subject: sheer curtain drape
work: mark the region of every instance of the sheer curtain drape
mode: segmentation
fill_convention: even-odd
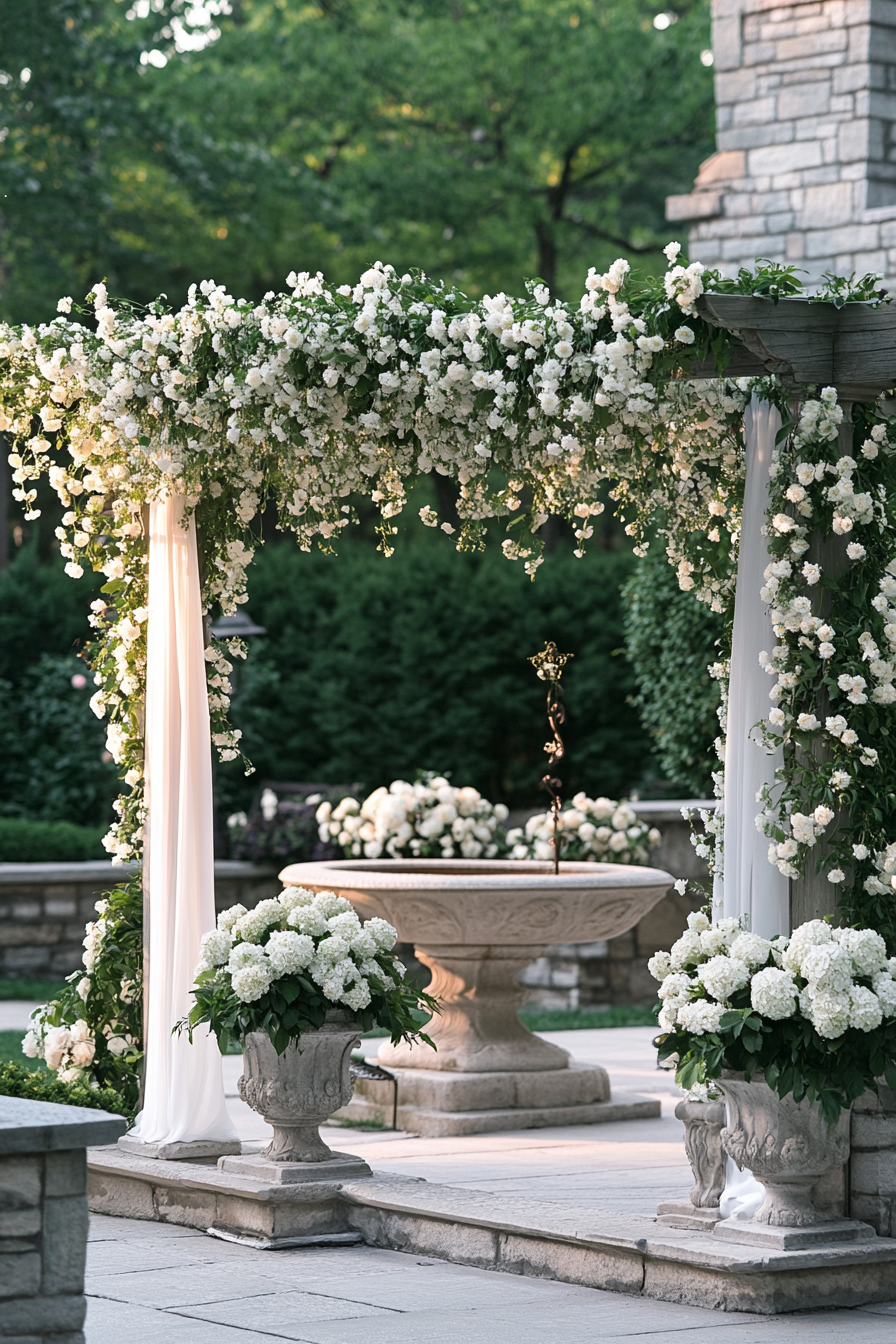
[[[756,829],[755,819],[761,807],[756,798],[764,784],[772,784],[783,757],[780,751],[770,753],[755,741],[754,725],[768,717],[772,680],[758,663],[761,650],[771,652],[775,639],[767,609],[760,595],[769,556],[763,529],[768,502],[772,456],[781,421],[777,409],[754,396],[745,413],[746,481],[736,587],[725,755],[723,877],[714,890],[717,901],[720,884],[724,916],[747,916],[749,929],[765,937],[789,933],[789,881],[767,860],[768,839]],[[741,1171],[728,1157],[726,1186],[719,1205],[723,1217],[751,1218],[766,1192],[748,1169]]]
[[[789,932],[789,881],[767,860],[768,839],[756,829],[755,819],[761,808],[756,798],[763,785],[774,781],[775,771],[784,762],[780,751],[771,754],[755,741],[754,725],[768,718],[772,680],[758,663],[761,650],[771,651],[776,643],[770,618],[760,594],[769,557],[763,530],[768,499],[772,455],[781,420],[777,409],[754,396],[745,413],[746,481],[737,575],[725,754],[723,915],[748,917],[750,930],[766,938]]]
[[[195,1033],[192,1046],[185,1036],[172,1036],[173,1025],[189,1010],[194,969],[198,960],[201,935],[215,924],[211,749],[196,535],[192,516],[184,526],[184,496],[174,495],[150,506],[148,632],[145,722],[145,765],[148,817],[144,856],[148,869],[149,910],[148,921],[149,973],[145,1102],[133,1135],[153,1144],[207,1140],[235,1140],[236,1133],[225,1106],[220,1053],[205,1026]]]

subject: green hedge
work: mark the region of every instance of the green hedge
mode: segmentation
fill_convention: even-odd
[[[105,828],[85,827],[62,821],[35,821],[19,818],[0,817],[0,863],[60,862],[74,862],[107,859],[109,857],[102,844]]]
[[[53,1075],[43,1072],[32,1071],[17,1063],[0,1064],[0,1095],[15,1097],[30,1100],[77,1106],[106,1111],[124,1116],[125,1112],[120,1095],[110,1088],[92,1089],[82,1084],[62,1082]]]
[[[637,686],[623,651],[623,604],[620,588],[637,564],[629,549],[596,549],[578,561],[563,541],[530,583],[521,565],[508,562],[494,545],[480,554],[458,554],[444,536],[420,528],[401,538],[393,557],[386,559],[369,544],[345,544],[339,557],[304,553],[285,543],[261,549],[248,577],[251,617],[267,629],[267,637],[252,639],[248,663],[240,668],[233,715],[258,774],[246,782],[238,761],[217,771],[219,798],[224,809],[245,808],[256,779],[362,782],[368,790],[426,769],[450,773],[453,783],[476,786],[489,798],[518,807],[547,801],[538,784],[545,769],[545,691],[526,659],[550,640],[575,655],[565,675],[567,754],[559,771],[567,797],[578,789],[617,797],[640,785],[651,766],[650,740],[631,701]]]

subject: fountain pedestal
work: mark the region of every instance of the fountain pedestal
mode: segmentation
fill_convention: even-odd
[[[280,875],[285,883],[336,891],[349,899],[362,918],[385,917],[433,973],[429,991],[440,1000],[442,1011],[426,1029],[436,1046],[382,1043],[375,1060],[398,1078],[398,1127],[430,1135],[449,1135],[658,1116],[660,1102],[627,1094],[613,1098],[604,1068],[573,1064],[567,1052],[536,1037],[516,1016],[525,996],[518,975],[554,942],[597,941],[627,931],[667,893],[673,878],[660,870],[626,865],[563,863],[557,876],[550,865],[532,861],[427,860],[345,861],[290,865]],[[391,1087],[381,1081],[357,1080],[353,1099],[336,1117],[391,1122]]]

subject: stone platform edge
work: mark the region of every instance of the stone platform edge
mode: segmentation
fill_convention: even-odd
[[[701,1307],[766,1314],[829,1307],[845,1307],[892,1300],[896,1295],[896,1239],[878,1238],[865,1242],[782,1252],[718,1241],[711,1234],[664,1227],[652,1218],[448,1187],[400,1176],[379,1175],[338,1185],[271,1186],[219,1171],[211,1164],[141,1160],[107,1147],[88,1151],[90,1210],[114,1216],[142,1218],[266,1239],[331,1236],[340,1232],[359,1232],[370,1245],[442,1258],[458,1264],[549,1279]]]

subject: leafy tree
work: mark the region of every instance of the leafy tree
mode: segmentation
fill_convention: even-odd
[[[146,302],[162,290],[179,303],[191,281],[211,275],[250,297],[279,286],[291,269],[321,269],[336,280],[351,280],[377,256],[457,282],[472,292],[519,288],[523,276],[537,272],[561,293],[576,293],[586,270],[622,252],[654,262],[665,235],[663,198],[686,185],[713,142],[711,77],[698,58],[709,40],[707,0],[685,0],[673,7],[680,20],[659,33],[646,0],[376,0],[329,0],[317,7],[279,0],[233,0],[226,15],[217,0],[137,0],[126,10],[126,0],[0,0],[0,112],[7,134],[0,148],[0,186],[4,195],[0,256],[3,314],[22,321],[50,317],[58,294],[82,292],[104,275],[112,292]]]

